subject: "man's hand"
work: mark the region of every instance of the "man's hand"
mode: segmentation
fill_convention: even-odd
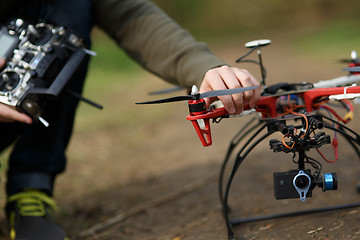
[[[209,70],[205,75],[203,81],[200,88],[200,92],[205,92],[214,90],[218,90],[236,88],[244,87],[259,86],[259,87],[253,90],[242,93],[231,95],[222,96],[218,97],[221,101],[229,114],[240,114],[242,111],[244,106],[248,104],[250,108],[253,108],[260,98],[261,88],[260,90],[260,85],[256,79],[247,71],[242,69],[226,66],[222,66]],[[212,98],[210,99],[205,99],[208,108],[210,103],[216,100],[218,98]]]
[[[11,108],[11,107],[4,104],[0,103],[0,122],[8,122],[6,123],[14,122],[16,121],[25,123],[30,124],[32,123],[32,119],[28,116],[25,114],[21,113],[15,109]],[[5,59],[1,58],[0,59],[0,70],[4,67],[5,63]]]
[[[25,114],[21,113],[18,111],[4,104],[1,104],[0,102],[0,122],[5,122],[9,123],[14,122],[16,121],[25,123],[30,124],[32,123],[32,119],[28,116]]]

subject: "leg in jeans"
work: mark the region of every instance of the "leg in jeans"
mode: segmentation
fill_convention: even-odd
[[[47,128],[39,122],[30,126],[24,126],[24,124],[4,124],[0,125],[0,131],[2,131],[2,137],[0,144],[3,148],[8,145],[20,135],[19,139],[16,142],[10,157],[8,174],[7,191],[8,196],[28,188],[42,190],[51,195],[53,191],[53,185],[56,175],[64,171],[66,162],[65,151],[69,141],[72,132],[74,116],[78,101],[77,99],[70,95],[63,93],[59,99],[54,101],[49,102],[44,112],[43,117],[51,124]],[[75,74],[67,88],[80,93],[82,88],[87,66],[87,61],[79,71]]]

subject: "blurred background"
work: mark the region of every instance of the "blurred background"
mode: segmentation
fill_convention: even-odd
[[[73,137],[68,151],[69,161],[67,172],[59,178],[56,196],[63,211],[62,223],[74,236],[80,231],[110,217],[116,212],[129,208],[184,185],[202,176],[204,170],[217,172],[219,163],[234,130],[224,123],[213,127],[213,136],[214,146],[205,149],[201,145],[190,124],[185,120],[187,109],[184,103],[166,104],[152,107],[136,106],[135,102],[159,98],[149,96],[148,92],[167,88],[171,86],[148,73],[127,57],[121,49],[99,29],[94,29],[93,34],[93,50],[98,54],[92,60],[84,92],[84,96],[104,105],[104,109],[100,111],[84,103],[80,104]],[[248,51],[243,45],[248,41],[265,38],[272,40],[272,44],[263,48],[263,60],[268,73],[268,84],[282,82],[306,81],[311,82],[333,78],[346,74],[340,70],[348,65],[339,63],[339,59],[350,58],[351,49],[360,51],[360,1],[356,0],[341,1],[335,0],[303,0],[299,1],[279,0],[153,0],[182,26],[190,31],[198,41],[206,42],[215,54],[232,65],[248,69],[260,80],[260,76],[258,66],[245,65],[239,66],[235,64],[235,60]],[[2,154],[2,183],[5,183],[6,160],[7,154]],[[164,97],[183,94],[183,91],[159,96]],[[0,199],[3,206],[6,198],[3,194]],[[78,221],[68,222],[70,218]],[[132,239],[128,233],[126,239]],[[256,59],[256,55],[249,56]]]
[[[315,1],[307,0],[299,1],[271,0],[267,1],[261,0],[248,1],[244,0],[225,0],[220,2],[212,0],[206,1],[195,1],[187,0],[177,1],[155,0],[154,2],[163,8],[166,12],[197,36],[219,40],[228,37],[237,37],[247,34],[253,35],[255,33],[278,31],[283,31],[302,30],[302,34],[311,34],[318,32],[316,38],[320,39],[320,34],[330,34],[331,29],[335,35],[324,35],[321,37],[329,37],[331,42],[338,39],[332,38],[336,35],[339,36],[350,37],[355,35],[359,32],[358,27],[358,12],[360,3],[355,1],[340,2],[335,0],[323,0]],[[325,26],[325,29],[318,31]]]

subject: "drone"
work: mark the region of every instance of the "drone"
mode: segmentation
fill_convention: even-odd
[[[321,188],[323,192],[338,189],[338,177],[335,172],[327,173],[322,173],[322,163],[307,154],[310,150],[316,150],[326,163],[335,163],[338,158],[338,135],[343,136],[360,158],[360,135],[345,125],[353,119],[354,110],[351,100],[360,98],[360,61],[356,52],[352,51],[350,59],[344,59],[340,61],[348,63],[348,67],[343,69],[350,74],[347,75],[314,83],[280,83],[269,86],[266,85],[266,70],[263,63],[261,49],[272,42],[268,39],[262,39],[248,42],[244,45],[251,50],[235,61],[239,63],[248,62],[260,65],[262,91],[260,99],[254,108],[245,105],[241,115],[230,115],[219,102],[210,105],[210,109],[206,109],[204,98],[229,95],[252,90],[257,87],[240,88],[210,91],[201,94],[194,85],[190,95],[172,97],[158,100],[136,103],[140,104],[153,104],[188,100],[189,114],[186,119],[191,121],[204,147],[210,146],[212,142],[210,126],[210,119],[214,123],[220,123],[222,119],[247,115],[255,115],[235,135],[231,141],[220,170],[219,181],[219,195],[229,240],[235,239],[233,226],[250,222],[341,209],[360,206],[360,203],[341,205],[331,207],[241,219],[230,219],[230,208],[228,203],[232,182],[239,168],[249,154],[253,150],[262,142],[276,133],[280,133],[281,139],[269,139],[270,149],[274,152],[282,152],[291,154],[293,162],[298,166],[294,169],[284,172],[273,172],[274,192],[275,199],[300,199],[301,203],[312,196],[312,190],[316,187]],[[335,159],[329,159],[321,152],[320,148],[325,145],[333,145]],[[229,163],[229,160],[239,145],[240,149],[235,155],[235,159],[226,183],[225,182],[225,171]],[[248,55],[256,51],[259,60],[247,60]],[[334,132],[333,139],[325,130]]]

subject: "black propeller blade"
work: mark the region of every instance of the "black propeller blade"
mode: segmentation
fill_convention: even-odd
[[[196,99],[199,99],[211,97],[216,97],[220,96],[229,95],[240,93],[258,88],[258,86],[254,86],[252,87],[236,88],[232,89],[218,90],[210,91],[202,93],[194,93],[191,95],[179,96],[162,99],[151,101],[135,103],[138,104],[152,104],[163,103],[180,101]]]
[[[175,102],[180,101],[189,100],[193,99],[193,96],[191,95],[185,95],[183,96],[179,96],[173,97],[162,99],[150,101],[135,103],[138,104],[155,104],[162,103]]]
[[[360,62],[360,59],[341,59],[336,62],[343,63],[356,63]]]

